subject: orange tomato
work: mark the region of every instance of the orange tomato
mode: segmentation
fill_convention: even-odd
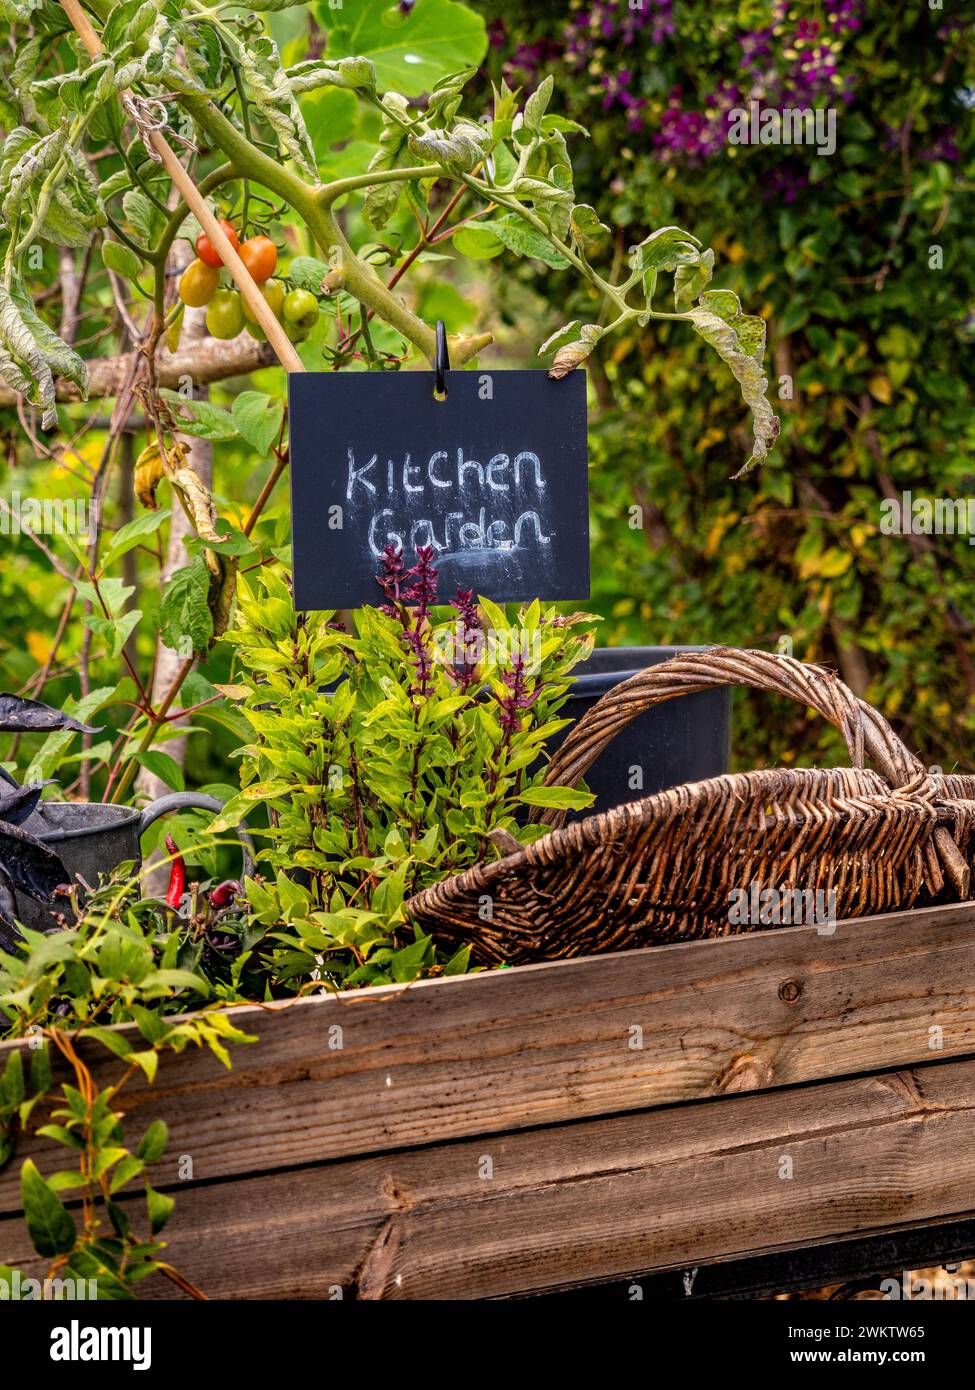
[[[277,249],[273,241],[265,236],[256,236],[246,240],[238,249],[241,259],[255,281],[260,285],[273,275],[277,264]]]

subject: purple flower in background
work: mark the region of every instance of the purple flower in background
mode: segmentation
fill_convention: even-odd
[[[845,34],[854,32],[860,28],[862,23],[860,16],[860,0],[826,0],[827,21],[835,33]]]
[[[674,93],[662,116],[656,146],[668,161],[696,164],[726,148],[727,116],[732,107],[746,106],[752,99],[779,109],[814,106],[821,102],[853,101],[854,79],[840,73],[841,38],[860,28],[860,0],[825,0],[825,22],[801,15],[785,0],[775,5],[773,24],[740,33],[741,67],[749,79],[745,91],[726,83],[705,99],[704,109],[688,110]],[[795,197],[799,184],[788,184],[780,192],[789,202]]]
[[[739,87],[732,83],[721,83],[713,94],[707,97],[704,110],[686,110],[682,104],[682,91],[678,87],[671,91],[668,105],[661,118],[661,127],[655,138],[655,146],[665,162],[679,162],[695,165],[726,147],[728,119],[731,110],[741,105],[743,98]]]
[[[955,127],[948,127],[939,137],[934,144],[922,151],[920,157],[925,160],[941,160],[947,162],[957,162],[961,157],[961,152],[956,139],[957,133]]]
[[[961,158],[961,152],[957,143],[957,129],[953,126],[949,126],[937,134],[932,143],[920,151],[918,158],[928,161],[941,160],[947,162],[955,162]],[[911,131],[906,121],[897,126],[885,123],[886,132],[883,142],[883,148],[888,151],[900,149],[907,133],[909,138]]]
[[[695,165],[728,151],[729,112],[754,100],[777,109],[831,106],[855,100],[856,68],[844,53],[845,42],[862,27],[863,0],[822,0],[811,17],[808,6],[792,0],[774,0],[770,24],[739,32],[741,85],[723,81],[709,94],[700,90],[687,98],[679,91],[672,91],[661,114],[653,107],[655,150],[666,163]],[[531,80],[545,67],[561,62],[590,76],[599,93],[603,110],[621,110],[631,131],[643,130],[653,97],[641,94],[640,76],[653,67],[652,47],[676,32],[680,11],[673,0],[643,0],[633,9],[623,0],[585,0],[569,19],[559,44],[545,38],[519,47],[505,69]],[[943,153],[927,157],[954,158],[954,144],[949,140],[938,147]],[[782,193],[789,201],[796,196],[795,187]]]
[[[627,69],[621,69],[617,72],[604,74],[601,80],[603,91],[602,105],[605,111],[617,105],[628,113],[628,123],[631,129],[639,129],[642,125],[640,114],[646,103],[644,98],[636,96],[629,90],[632,80],[632,73]]]
[[[513,77],[516,84],[521,76],[526,80],[531,80],[539,70],[550,64],[561,61],[563,57],[562,47],[556,40],[544,39],[531,44],[519,45],[512,57],[505,65],[505,77],[510,81]]]
[[[763,189],[763,197],[769,202],[792,204],[802,191],[806,190],[810,185],[808,173],[802,168],[797,168],[790,164],[783,164],[769,170]]]
[[[654,0],[631,9],[623,0],[592,0],[591,4],[571,21],[566,32],[566,52],[574,61],[576,66],[585,66],[598,46],[618,40],[625,46],[633,45],[640,34],[649,27],[651,43],[658,44],[668,35],[677,31],[672,12],[673,0]]]
[[[651,36],[654,43],[660,43],[667,36],[676,33],[676,26],[672,13],[672,0],[653,0],[659,12],[654,18],[652,27]]]
[[[742,67],[749,72],[753,72],[770,64],[774,54],[774,30],[771,27],[745,33],[738,38],[742,51]]]
[[[499,17],[489,21],[486,28],[490,46],[494,48],[500,48],[504,46],[507,40],[507,31],[503,21]]]

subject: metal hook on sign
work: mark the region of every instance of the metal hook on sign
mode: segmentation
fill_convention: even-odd
[[[446,372],[450,370],[450,364],[446,331],[444,321],[438,320],[436,324],[435,373],[435,395],[438,400],[444,400],[447,394],[446,377]]]

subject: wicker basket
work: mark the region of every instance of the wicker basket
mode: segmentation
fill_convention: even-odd
[[[611,739],[642,711],[663,701],[716,686],[743,685],[784,694],[813,709],[843,733],[853,767],[824,770],[772,768],[687,784],[559,828],[500,860],[484,862],[415,896],[406,904],[409,918],[445,944],[470,943],[473,958],[487,965],[557,959],[755,929],[730,919],[731,894],[772,889],[819,893],[837,919],[906,908],[941,897],[967,899],[975,813],[975,777],[929,774],[882,717],[825,668],[758,651],[718,648],[672,658],[615,687],[575,726],[548,768],[546,784],[576,785]],[[564,814],[548,810],[533,817],[557,828]],[[863,768],[867,756],[878,771]]]

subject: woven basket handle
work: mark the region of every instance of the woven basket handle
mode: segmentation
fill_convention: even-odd
[[[788,656],[753,650],[723,647],[678,656],[648,668],[610,690],[580,719],[550,763],[544,785],[576,785],[616,734],[647,709],[676,697],[722,686],[746,686],[780,693],[816,711],[844,735],[853,766],[861,768],[868,756],[893,788],[919,792],[930,785],[926,769],[908,750],[881,714],[856,696],[835,674],[820,666],[802,663]],[[970,868],[944,825],[936,827],[928,855],[927,884],[933,893],[943,888],[942,867],[962,897],[967,896]],[[565,819],[564,811],[535,809],[531,818],[558,827]]]
[[[800,662],[788,656],[747,649],[715,648],[702,652],[680,655],[648,668],[611,689],[575,725],[549,765],[545,784],[575,785],[615,736],[645,710],[674,698],[716,687],[743,686],[778,692],[816,710],[843,734],[854,766],[862,767],[868,754],[892,786],[904,786],[924,770],[879,713],[859,699],[837,676],[822,667]]]

